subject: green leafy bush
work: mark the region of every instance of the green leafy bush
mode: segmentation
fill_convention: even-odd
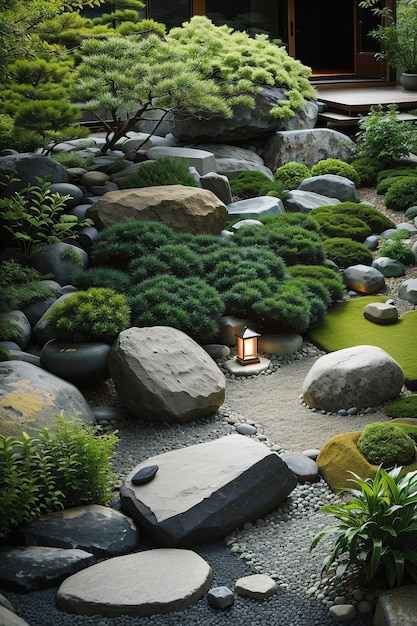
[[[311,545],[312,550],[324,536],[335,535],[334,545],[330,554],[324,561],[324,566],[327,571],[334,564],[340,577],[349,566],[356,566],[363,572],[368,583],[379,577],[386,577],[390,587],[399,586],[410,581],[417,582],[417,472],[411,472],[400,478],[401,466],[388,472],[378,467],[375,477],[363,480],[353,473],[355,486],[348,490],[351,497],[348,503],[324,506],[320,509],[334,516],[339,522],[335,525],[325,527],[314,539]]]
[[[357,157],[349,164],[354,168],[358,174],[360,178],[361,182],[361,186],[367,187],[371,187],[375,184],[377,177],[378,172],[382,169],[383,165],[376,158],[368,157]]]
[[[119,183],[119,188],[140,188],[154,186],[174,185],[178,184],[192,187],[196,187],[197,183],[194,177],[189,170],[189,166],[183,159],[173,158],[162,158],[156,161],[144,162],[136,172],[125,177],[121,177]]]
[[[327,238],[336,237],[343,237],[351,239],[355,241],[363,242],[366,238],[372,234],[370,227],[361,219],[353,215],[329,210],[329,211],[318,212],[314,214],[314,217],[319,224],[322,232]]]
[[[128,268],[134,282],[138,283],[159,274],[172,274],[176,276],[184,278],[190,276],[203,276],[204,272],[203,263],[198,254],[183,244],[169,244],[161,246],[151,253],[138,258],[134,258],[130,263]]]
[[[375,423],[367,425],[362,432],[357,442],[357,447],[370,464],[376,465],[380,465],[385,468],[390,468],[401,465],[407,465],[413,462],[416,456],[415,443],[408,435],[394,424],[390,424],[386,423]]]
[[[110,267],[117,269],[127,270],[130,261],[134,258],[140,257],[152,252],[162,245],[175,241],[177,236],[170,227],[158,222],[136,220],[131,222],[115,224],[101,231],[93,243],[91,253],[92,265]]]
[[[415,129],[413,124],[409,122],[398,121],[397,116],[398,112],[395,105],[389,105],[385,112],[382,106],[379,105],[372,108],[369,114],[359,120],[359,132],[356,139],[356,157],[366,157],[379,160],[383,164],[390,166],[400,160],[408,157],[409,153],[415,149]]]
[[[317,176],[327,174],[342,176],[352,181],[356,186],[360,186],[361,180],[357,170],[351,165],[338,159],[332,158],[328,158],[320,161],[311,168],[311,176]]]
[[[399,398],[390,403],[385,407],[385,411],[387,415],[392,418],[417,418],[417,394],[414,394],[400,398]]]
[[[71,279],[72,284],[80,290],[87,290],[93,287],[108,288],[120,293],[125,293],[129,292],[133,284],[131,277],[123,271],[108,267],[91,267],[89,268],[75,273]]]
[[[326,288],[330,296],[332,303],[343,299],[346,289],[342,276],[338,271],[321,265],[295,265],[288,267],[287,271],[289,275],[295,277],[299,276],[319,280],[322,285]]]
[[[130,326],[130,310],[124,295],[107,288],[98,288],[93,287],[85,291],[80,291],[75,293],[56,305],[47,315],[48,320],[54,328],[56,338],[66,341],[82,342],[101,341],[112,343],[119,333]]]
[[[7,149],[14,149],[19,152],[34,152],[39,147],[40,139],[38,135],[32,131],[30,131],[16,127],[12,115],[0,114],[0,150]]]
[[[320,215],[330,212],[334,214],[340,214],[344,216],[352,216],[361,220],[368,225],[372,233],[378,234],[390,228],[395,228],[395,223],[373,206],[361,203],[347,202],[343,202],[337,205],[320,207],[315,208],[310,211],[309,215],[318,222],[320,221]]]
[[[417,164],[413,161],[404,159],[400,161],[395,165],[388,169],[382,168],[377,175],[377,183],[381,182],[381,180],[385,178],[398,176],[417,175]]]
[[[290,190],[296,189],[301,183],[305,179],[311,176],[310,169],[305,164],[292,161],[278,167],[274,174],[274,179],[282,183],[285,189]]]
[[[325,240],[323,244],[327,257],[336,264],[339,268],[346,268],[352,265],[362,264],[367,265],[371,265],[373,260],[373,256],[371,252],[364,244],[341,237],[337,237],[335,238],[330,238]]]
[[[230,188],[233,196],[237,196],[241,199],[245,199],[257,197],[265,195],[272,189],[274,183],[267,175],[262,172],[255,170],[247,170],[240,173],[234,178],[230,180]]]
[[[79,229],[85,224],[78,221],[77,217],[65,213],[65,204],[70,195],[62,196],[58,193],[51,193],[50,188],[50,183],[45,179],[37,177],[38,185],[28,185],[19,191],[15,192],[9,197],[0,198],[0,216],[4,222],[4,228],[11,233],[13,240],[18,248],[24,263],[27,263],[33,254],[46,245],[57,242],[75,238]],[[7,177],[5,181],[0,181],[0,186],[3,186],[5,195],[10,184],[20,180],[13,177]]]
[[[6,540],[11,531],[21,524],[31,521],[43,515],[63,508],[91,504],[105,504],[111,500],[114,495],[115,476],[112,471],[111,460],[115,456],[114,449],[117,439],[116,434],[102,434],[100,428],[94,424],[82,425],[79,420],[68,420],[61,416],[57,416],[57,428],[53,432],[46,428],[40,431],[37,437],[30,437],[24,433],[21,438],[0,436],[0,541]]]
[[[412,176],[416,180],[416,174],[409,171],[409,174],[390,175],[381,179],[377,184],[376,189],[378,195],[385,195],[392,185],[400,180],[405,180]]]
[[[411,177],[401,178],[391,185],[384,197],[385,203],[389,210],[404,211],[410,206],[417,204],[417,176],[415,177]]]
[[[217,291],[202,279],[198,277],[188,278],[182,278],[172,275],[160,275],[146,280],[135,286],[128,300],[131,310],[132,326],[144,326],[165,325],[181,330],[200,343],[206,343],[212,341],[218,332],[218,321],[224,310],[224,304]]]
[[[413,251],[405,245],[402,242],[399,238],[395,238],[389,240],[381,245],[379,249],[379,255],[393,259],[399,261],[405,265],[415,265],[415,257]]]

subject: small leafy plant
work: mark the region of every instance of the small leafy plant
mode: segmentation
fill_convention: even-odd
[[[395,238],[395,236],[385,243],[383,243],[379,249],[380,256],[387,257],[399,261],[405,265],[415,265],[415,257],[413,251],[401,242],[400,231]]]
[[[377,465],[381,465],[385,468],[390,468],[400,465],[407,465],[413,462],[416,456],[415,443],[410,436],[394,424],[386,423],[383,422],[370,424],[365,427],[357,442],[357,447],[370,464]]]
[[[65,204],[70,195],[62,196],[58,193],[51,192],[49,182],[37,176],[38,185],[29,184],[9,197],[0,198],[0,216],[4,222],[4,227],[12,236],[22,256],[23,262],[27,264],[32,256],[44,246],[69,239],[75,238],[79,229],[84,224],[79,222],[76,216],[65,214]],[[14,177],[9,177],[4,181],[0,181],[0,185],[4,187],[6,192],[9,185],[20,180]]]
[[[321,510],[335,516],[339,524],[325,527],[314,539],[311,545],[312,550],[324,536],[335,535],[333,549],[324,562],[325,571],[335,565],[337,575],[342,575],[349,566],[355,565],[363,572],[368,583],[380,577],[386,578],[390,588],[412,581],[417,583],[417,471],[412,471],[401,478],[401,466],[388,471],[379,466],[374,478],[363,479],[352,473],[355,486],[347,491],[352,496],[349,503],[323,506]]]
[[[35,438],[23,433],[22,438],[0,435],[0,542],[6,540],[12,530],[45,514],[67,507],[89,504],[105,504],[112,499],[116,475],[112,472],[111,460],[115,457],[114,448],[118,437],[114,434],[101,434],[100,428],[94,424],[82,425],[79,419],[70,420],[57,415],[57,427],[53,432],[44,427]]]
[[[54,306],[47,316],[55,330],[55,334],[58,339],[77,342],[90,341],[102,341],[111,343],[121,331],[129,327],[130,323],[130,310],[125,296],[110,289],[97,287],[77,292]]]

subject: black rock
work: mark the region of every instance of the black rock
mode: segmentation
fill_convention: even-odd
[[[141,468],[131,479],[132,484],[137,485],[145,484],[151,481],[155,476],[159,468],[159,465],[152,465]]]

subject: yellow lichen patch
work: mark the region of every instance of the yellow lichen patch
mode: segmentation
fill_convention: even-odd
[[[0,406],[7,407],[11,407],[14,411],[18,412],[24,416],[25,421],[35,419],[38,413],[46,406],[53,406],[53,397],[51,393],[44,389],[32,385],[29,379],[22,379],[7,385],[15,389],[7,393],[0,399]]]

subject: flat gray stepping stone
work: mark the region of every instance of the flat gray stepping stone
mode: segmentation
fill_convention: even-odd
[[[274,580],[269,576],[262,574],[254,574],[254,575],[243,577],[237,580],[235,585],[235,589],[238,595],[260,600],[268,598],[277,592],[277,586]]]
[[[390,324],[394,323],[398,321],[398,309],[391,304],[384,303],[378,302],[370,303],[364,307],[363,313],[365,318],[370,321],[379,324],[383,325]]]
[[[0,605],[0,623],[3,626],[31,626],[27,622],[14,613],[10,610],[5,607]]]
[[[91,553],[77,549],[67,549],[39,546],[21,546],[17,547],[0,547],[0,584],[3,588],[27,592],[43,589],[57,584],[70,575],[95,563],[96,559]]]
[[[410,625],[415,624],[417,609],[417,585],[413,584],[389,590],[382,593],[378,598],[374,616],[373,624],[376,626],[391,626]]]
[[[229,372],[235,376],[251,376],[259,374],[263,371],[267,370],[270,365],[271,361],[267,358],[259,357],[259,363],[252,363],[243,365],[235,359],[231,359],[226,361],[223,365]]]
[[[185,550],[161,548],[109,559],[86,569],[66,579],[58,589],[56,597],[57,606],[61,610],[82,615],[90,615],[117,616],[124,615],[145,617],[151,615],[185,610],[196,603],[208,591],[212,577],[212,570],[208,563],[193,551]]]

